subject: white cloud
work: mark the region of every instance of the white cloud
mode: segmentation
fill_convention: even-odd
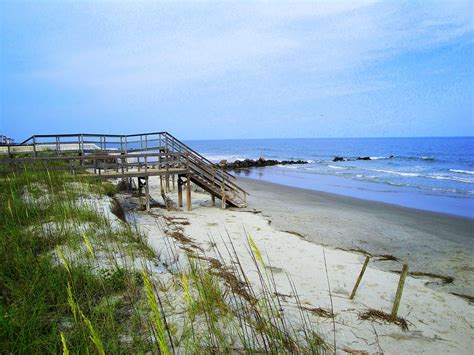
[[[255,31],[243,28],[223,33],[209,35],[205,37],[195,35],[191,33],[169,34],[162,34],[155,38],[149,37],[133,43],[124,43],[118,46],[87,50],[76,53],[65,52],[54,58],[50,67],[35,73],[36,77],[45,80],[52,80],[68,85],[81,85],[100,88],[110,86],[115,87],[149,85],[155,85],[161,88],[185,81],[194,80],[215,75],[221,75],[230,70],[251,67],[256,61],[288,51],[297,46],[297,42],[283,36],[276,36],[269,32]]]
[[[124,37],[121,43],[106,43],[99,46],[84,41],[82,50],[60,50],[49,54],[48,65],[35,73],[33,78],[66,86],[84,86],[103,93],[127,90],[131,91],[152,92],[168,89],[181,84],[224,77],[235,70],[242,73],[242,81],[247,75],[255,80],[255,73],[263,72],[265,77],[278,76],[289,77],[284,90],[291,91],[298,88],[298,80],[292,81],[292,73],[308,80],[324,80],[333,83],[325,90],[318,90],[328,95],[344,95],[383,88],[385,84],[378,78],[367,77],[367,82],[356,84],[352,83],[350,73],[368,69],[371,65],[403,53],[424,50],[443,45],[462,38],[472,42],[473,24],[473,5],[469,2],[431,2],[417,3],[328,1],[324,2],[281,3],[266,2],[231,7],[237,21],[224,22],[217,27],[211,25],[219,22],[219,13],[214,12],[208,26],[206,17],[199,19],[199,30],[194,31],[192,24],[178,32],[156,31],[155,25],[149,33],[145,28]],[[98,29],[98,36],[110,36],[105,27]],[[225,13],[225,21],[232,19],[232,14]]]

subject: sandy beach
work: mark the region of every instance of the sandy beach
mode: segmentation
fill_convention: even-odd
[[[263,216],[271,220],[274,229],[299,233],[306,240],[331,247],[370,253],[375,256],[390,255],[397,257],[398,261],[385,260],[375,257],[371,259],[371,265],[382,270],[400,270],[402,263],[407,263],[412,272],[427,272],[453,278],[453,283],[446,283],[436,278],[429,279],[429,287],[444,291],[474,296],[474,261],[472,254],[474,247],[474,220],[443,214],[429,212],[322,192],[296,188],[239,177],[239,183],[250,193],[249,207],[261,211]]]
[[[258,285],[258,275],[249,252],[247,236],[251,236],[261,251],[267,268],[273,275],[282,309],[297,326],[298,310],[295,294],[290,286],[289,279],[295,284],[302,307],[310,314],[311,322],[329,344],[333,343],[335,329],[337,353],[367,352],[372,353],[468,353],[474,340],[474,310],[467,300],[444,291],[457,287],[464,292],[470,288],[468,272],[462,278],[465,287],[457,284],[461,278],[459,271],[451,272],[455,277],[453,285],[434,288],[426,283],[441,281],[428,277],[408,277],[398,315],[407,321],[408,330],[404,330],[398,325],[378,319],[365,321],[361,316],[370,309],[381,310],[390,313],[400,275],[382,269],[401,270],[401,263],[406,261],[412,270],[435,264],[434,260],[442,260],[446,248],[458,251],[457,259],[470,252],[472,244],[461,245],[464,240],[467,244],[472,222],[353,199],[239,179],[240,183],[251,192],[248,209],[221,209],[219,205],[212,207],[209,195],[193,189],[193,211],[170,211],[156,209],[150,213],[131,211],[129,215],[148,236],[150,244],[159,252],[167,249],[171,238],[169,232],[177,228],[176,221],[187,239],[178,241],[176,254],[169,258],[168,265],[186,259],[185,254],[190,250],[207,257],[213,257],[219,251],[225,251],[231,240],[251,282]],[[364,261],[362,252],[348,252],[337,248],[359,248],[369,251],[373,256],[354,300],[350,300],[349,296]],[[161,198],[158,179],[150,179],[151,194],[158,202]],[[374,261],[387,253],[400,257],[401,262]],[[230,264],[235,261],[224,252],[220,255]],[[453,259],[443,260],[444,266],[455,265]],[[168,194],[175,202],[178,196],[172,192]],[[417,254],[424,246],[431,251]],[[408,235],[417,235],[420,240],[411,240]],[[387,241],[376,241],[382,235]],[[465,259],[465,268],[472,265]],[[434,252],[439,246],[443,251]]]

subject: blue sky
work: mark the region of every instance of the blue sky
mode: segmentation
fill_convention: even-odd
[[[30,2],[2,1],[0,7],[0,132],[20,140],[33,134],[79,132],[129,133],[166,130],[183,139],[323,137],[440,136],[474,135],[474,2],[422,1],[301,2],[297,3],[267,2],[182,3],[174,2]]]

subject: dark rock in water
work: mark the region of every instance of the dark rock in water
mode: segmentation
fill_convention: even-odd
[[[344,158],[339,156],[335,156],[332,161],[334,162],[345,161],[365,160],[371,160],[373,159],[368,156],[364,156],[355,158]],[[394,156],[392,155],[390,155],[389,158],[390,159],[394,158]]]
[[[237,160],[233,162],[226,162],[225,165],[221,163],[215,166],[223,168],[227,170],[236,170],[249,168],[254,167],[261,167],[278,165],[301,164],[306,164],[309,162],[302,160],[285,160],[281,161],[277,160],[268,160],[262,157],[258,158],[260,159],[255,160],[249,159],[241,160]]]

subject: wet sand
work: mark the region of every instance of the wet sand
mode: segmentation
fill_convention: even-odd
[[[430,279],[429,287],[444,291],[474,296],[474,220],[450,215],[429,212],[322,192],[291,187],[239,177],[239,184],[250,193],[248,201],[248,208],[258,210],[271,221],[271,225],[278,230],[292,232],[302,235],[306,240],[336,248],[365,251],[374,256],[371,261],[371,266],[384,270],[401,270],[402,263],[408,263],[411,272],[421,272],[437,274],[454,278],[454,282],[445,284],[441,279],[434,277]],[[380,255],[390,255],[396,257],[397,261],[381,259]]]

